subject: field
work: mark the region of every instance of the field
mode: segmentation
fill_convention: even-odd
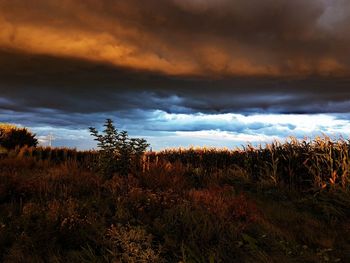
[[[284,143],[275,142],[267,146],[255,148],[251,146],[236,150],[214,149],[175,149],[158,152],[147,152],[140,161],[134,162],[127,177],[117,173],[106,178],[96,168],[99,156],[97,152],[81,152],[69,149],[49,148],[24,148],[0,153],[0,262],[238,262],[350,262],[350,143],[344,140],[333,141],[328,138],[319,138],[312,141],[299,141],[292,139]]]

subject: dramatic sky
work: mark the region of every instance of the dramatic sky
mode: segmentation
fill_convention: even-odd
[[[55,138],[54,145],[76,147],[83,149],[95,147],[87,130],[89,126],[101,127],[106,118],[112,118],[120,129],[127,129],[131,135],[148,139],[155,150],[167,147],[197,145],[234,147],[249,142],[258,143],[295,136],[299,138],[323,135],[349,137],[350,125],[350,0],[101,0],[0,0],[0,122],[9,122],[29,127],[38,135],[42,144],[47,143],[47,135],[52,133]]]

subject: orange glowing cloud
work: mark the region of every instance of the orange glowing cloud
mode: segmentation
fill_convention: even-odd
[[[344,31],[350,20],[346,17],[339,17],[337,11],[345,6],[329,6],[329,2],[318,0],[313,4],[298,0],[292,2],[284,0],[278,4],[273,1],[253,1],[258,6],[248,5],[242,0],[232,2],[227,0],[214,1],[174,0],[151,0],[144,3],[135,0],[123,1],[90,0],[86,1],[75,0],[69,1],[45,0],[21,1],[17,0],[9,1],[0,0],[0,47],[30,53],[83,59],[141,70],[155,71],[170,75],[225,76],[278,76],[301,75],[349,75],[350,67],[348,58],[350,42]],[[331,30],[335,25],[339,30],[335,33]]]

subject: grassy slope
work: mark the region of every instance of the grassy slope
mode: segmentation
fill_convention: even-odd
[[[21,158],[0,159],[0,262],[181,262],[350,262],[350,194],[338,189],[309,193],[296,193],[274,187],[268,184],[252,183],[237,170],[231,170],[225,173],[216,173],[206,177],[179,164],[162,163],[151,167],[149,171],[129,178],[129,193],[125,193],[125,182],[118,176],[105,182],[98,175],[86,170],[79,169],[76,162],[68,162],[58,165]]]

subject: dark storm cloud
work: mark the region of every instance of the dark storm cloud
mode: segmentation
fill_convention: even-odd
[[[328,77],[288,78],[264,77],[232,77],[213,80],[209,78],[179,77],[168,76],[160,73],[135,70],[82,60],[39,55],[32,55],[11,52],[3,50],[0,54],[0,59],[9,63],[0,63],[0,109],[16,112],[33,112],[48,116],[57,116],[64,113],[69,120],[71,113],[84,114],[105,113],[117,112],[121,118],[145,118],[146,111],[159,110],[172,113],[215,113],[238,112],[247,114],[256,112],[267,113],[309,113],[332,112],[348,112],[350,108],[350,79],[344,77],[340,78]]]
[[[31,122],[26,114],[30,114],[36,123],[62,126],[89,125],[104,118],[116,115],[121,119],[146,120],[152,118],[152,112],[158,110],[170,113],[195,113],[200,112],[209,114],[235,112],[247,114],[256,113],[345,113],[350,111],[350,38],[348,32],[350,24],[350,2],[346,0],[316,0],[312,1],[298,0],[263,1],[253,0],[184,0],[112,1],[108,0],[64,1],[51,0],[11,1],[0,0],[0,121],[15,119],[22,123]],[[207,123],[192,126],[192,130],[220,126]]]
[[[163,72],[172,75],[177,75],[244,76],[260,75],[267,76],[294,75],[345,75],[349,73],[350,39],[348,32],[350,21],[350,5],[348,0],[315,0],[311,1],[299,0],[233,0],[150,0],[146,2],[137,0],[83,0],[32,0],[28,1],[14,0],[10,1],[0,0],[0,16],[1,22],[0,45],[36,53],[48,54],[58,56],[67,56],[105,62],[121,66],[127,66],[138,69],[149,69]]]

